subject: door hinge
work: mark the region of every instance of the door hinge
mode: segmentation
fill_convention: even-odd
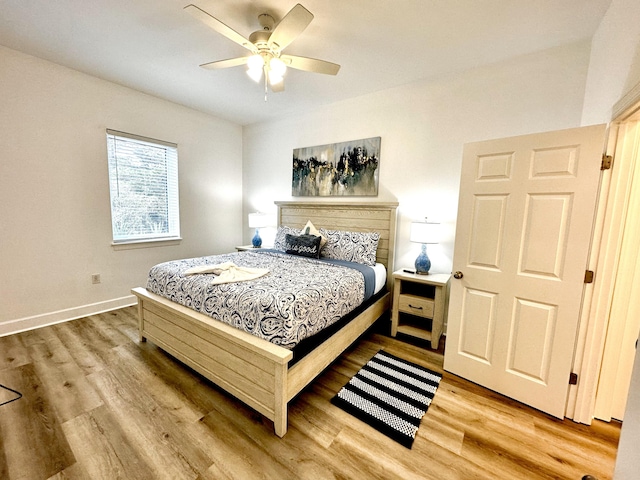
[[[606,170],[611,169],[612,165],[613,157],[610,155],[603,154],[602,158],[601,169],[602,170]]]
[[[569,378],[569,385],[577,385],[578,379],[578,375],[579,374],[571,372]]]
[[[584,283],[588,284],[593,283],[594,279],[594,272],[590,270],[586,270],[584,279]]]

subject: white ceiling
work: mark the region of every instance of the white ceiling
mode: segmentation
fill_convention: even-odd
[[[202,63],[250,54],[245,49],[210,29],[182,9],[187,3],[194,3],[245,36],[260,28],[256,17],[261,13],[268,13],[278,20],[296,4],[293,0],[0,0],[0,44],[62,65],[245,125],[419,80],[464,70],[512,57],[591,38],[612,0],[301,0],[303,5],[316,16],[308,27],[284,52],[339,63],[343,67],[335,77],[288,69],[285,92],[269,95],[265,104],[263,87],[250,80],[242,67],[215,71],[199,68]]]

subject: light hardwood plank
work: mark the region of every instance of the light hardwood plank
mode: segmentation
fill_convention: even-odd
[[[136,308],[132,307],[0,339],[0,382],[23,392],[24,398],[0,407],[0,479],[12,480],[115,479],[308,479],[360,478],[385,479],[579,479],[588,473],[602,480],[612,478],[620,425],[596,421],[590,426],[561,421],[445,372],[436,396],[422,422],[412,449],[408,450],[330,403],[332,397],[379,349],[442,373],[444,338],[436,352],[419,340],[409,342],[388,337],[389,321],[385,317],[289,402],[289,430],[282,439],[273,434],[273,422],[217,387],[150,342],[138,343]]]
[[[211,464],[211,458],[200,448],[191,441],[190,437],[170,411],[162,409],[147,392],[140,388],[133,378],[129,376],[122,367],[109,369],[91,374],[89,378],[100,393],[109,409],[118,413],[119,425],[129,442],[152,470],[154,478],[171,479],[195,479],[199,472],[206,471]]]
[[[47,480],[86,480],[89,476],[89,475],[78,462],[69,467],[63,470],[48,478]]]
[[[64,422],[103,404],[100,397],[87,380],[82,370],[75,362],[59,339],[54,337],[46,343],[38,343],[29,347],[29,354],[37,373],[49,395],[57,400],[52,403],[60,422]]]
[[[73,321],[55,325],[50,327],[56,337],[63,343],[78,366],[82,369],[85,374],[88,374],[108,368],[108,363],[104,357],[107,352],[103,342],[91,342],[96,339],[94,335],[89,335],[88,320],[83,319],[80,321]]]
[[[29,354],[21,336],[17,335],[12,335],[8,336],[0,337],[0,370],[17,367],[29,363]]]
[[[57,399],[50,395],[31,363],[17,368],[0,372],[0,384],[7,385],[23,394],[22,398],[0,407],[0,442],[3,452],[0,459],[4,459],[5,465],[0,466],[0,472],[6,472],[2,478],[36,479],[47,478],[75,463],[75,458],[70,448],[55,412],[53,404]]]
[[[109,408],[103,406],[66,422],[63,426],[64,431],[71,447],[79,461],[82,471],[86,473],[86,477],[95,480],[105,479],[103,480],[132,478],[143,480],[154,478],[153,470],[137,453],[120,427],[118,419],[114,418]]]

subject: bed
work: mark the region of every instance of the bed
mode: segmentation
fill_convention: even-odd
[[[342,324],[325,339],[294,362],[292,350],[253,335],[140,287],[132,290],[138,299],[139,333],[141,341],[149,340],[217,385],[273,421],[275,433],[282,438],[287,430],[287,406],[290,401],[378,319],[390,306],[397,203],[368,202],[364,203],[306,202],[285,201],[276,203],[278,210],[278,224],[302,229],[309,220],[316,226],[332,230],[367,232],[378,232],[380,236],[376,252],[376,260],[387,268],[386,290],[376,296],[363,308],[357,309],[349,321]]]

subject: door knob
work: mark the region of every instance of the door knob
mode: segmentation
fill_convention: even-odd
[[[459,271],[456,271],[453,275],[455,279],[459,279],[463,278],[463,273]]]

